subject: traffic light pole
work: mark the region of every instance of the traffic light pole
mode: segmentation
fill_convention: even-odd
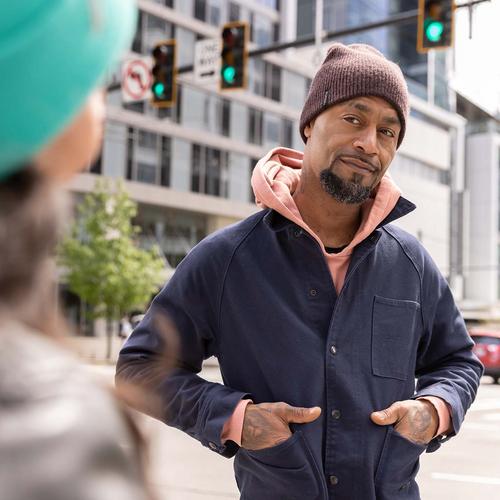
[[[408,11],[392,15],[380,21],[365,24],[351,28],[327,32],[322,41],[326,41],[383,27],[408,24],[418,20],[418,9]],[[311,36],[303,37],[293,41],[284,43],[279,43],[249,51],[248,57],[254,57],[263,55],[268,53],[277,52],[291,48],[296,48],[315,44],[315,35]],[[474,0],[464,4],[456,5],[455,9],[466,8],[470,8],[478,4],[492,0]],[[187,73],[193,71],[195,65],[185,65],[177,69],[177,74]],[[109,92],[120,88],[120,82],[109,85],[108,87]]]

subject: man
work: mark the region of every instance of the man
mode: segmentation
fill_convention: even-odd
[[[268,208],[203,240],[180,264],[173,278],[153,301],[151,308],[122,351],[118,365],[118,380],[141,381],[154,367],[164,348],[154,318],[166,314],[175,324],[180,340],[176,370],[169,376],[150,376],[149,382],[164,403],[155,416],[185,431],[222,456],[235,456],[235,473],[242,500],[322,500],[419,499],[415,477],[421,452],[437,450],[441,442],[456,434],[476,393],[483,367],[471,352],[472,344],[445,280],[417,240],[390,223],[415,209],[385,173],[404,137],[409,108],[407,87],[400,69],[372,47],[358,44],[347,46],[334,43],[314,79],[301,115],[300,130],[305,143],[304,153],[277,147],[257,164],[252,181],[258,203]],[[203,360],[213,355],[219,359],[224,385],[207,382],[198,376]]]

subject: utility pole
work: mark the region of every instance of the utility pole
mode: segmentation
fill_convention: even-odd
[[[316,47],[314,59],[314,64],[318,67],[321,63],[322,56],[321,51],[321,47],[323,39],[323,10],[324,4],[323,0],[316,0],[316,5],[315,28],[315,47]]]

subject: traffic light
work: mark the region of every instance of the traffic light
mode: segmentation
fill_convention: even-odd
[[[454,24],[455,4],[455,0],[419,0],[418,31],[417,51],[423,53],[428,52],[430,49],[451,47],[453,43],[453,34]]]
[[[152,97],[151,104],[156,107],[168,107],[174,105],[176,98],[176,43],[173,39],[160,42],[156,44],[152,51],[153,62],[152,73],[152,87],[151,85]]]
[[[248,38],[248,23],[238,22],[225,23],[222,30],[221,72],[220,79],[220,90],[231,89],[238,89],[245,88],[247,84],[247,62],[248,54],[247,50]]]

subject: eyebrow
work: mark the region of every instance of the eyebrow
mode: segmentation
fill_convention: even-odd
[[[372,111],[370,107],[363,103],[358,101],[351,101],[348,105],[349,107],[353,107],[360,111],[364,113],[371,113]],[[401,125],[399,119],[395,117],[391,116],[386,116],[382,118],[382,122],[389,125]]]

